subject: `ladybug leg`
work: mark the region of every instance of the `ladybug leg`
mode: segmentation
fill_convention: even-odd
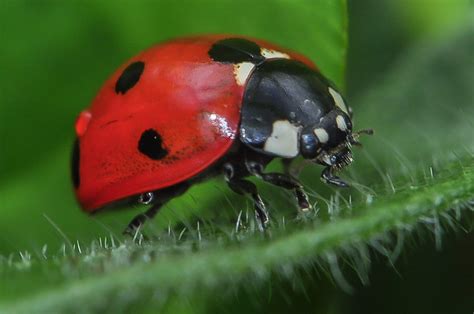
[[[292,163],[294,159],[286,159],[286,158],[281,160],[283,167],[283,171],[284,173],[289,175],[293,174],[293,170]]]
[[[184,193],[190,186],[189,182],[185,181],[185,182],[163,189],[159,190],[158,193],[150,192],[143,194],[139,196],[139,201],[143,204],[154,203],[148,210],[143,213],[139,214],[133,218],[126,228],[123,233],[129,235],[134,236],[137,230],[148,220],[152,219],[158,212],[163,205],[173,198],[178,196]],[[143,197],[149,198],[149,202],[144,202]]]
[[[260,164],[255,162],[247,162],[247,168],[250,173],[267,182],[272,184],[289,190],[293,190],[298,203],[299,209],[305,212],[311,209],[311,205],[301,183],[299,181],[289,174],[273,173],[264,173],[263,170],[264,167]]]
[[[230,189],[231,189],[238,194],[243,195],[249,195],[253,199],[256,215],[259,221],[259,229],[263,231],[265,227],[269,220],[265,205],[261,197],[258,193],[256,185],[250,181],[243,179],[239,176],[236,176],[234,167],[230,164],[225,164],[224,167],[225,174],[225,178]]]
[[[349,187],[349,184],[344,181],[340,178],[336,176],[333,173],[333,169],[330,167],[328,167],[324,169],[321,175],[322,180],[327,183],[330,184],[334,185],[338,187]]]
[[[259,219],[259,229],[264,230],[267,223],[268,223],[269,219],[268,215],[266,211],[265,205],[259,194],[258,194],[256,186],[250,181],[242,179],[236,179],[228,181],[229,187],[235,192],[239,194],[243,195],[247,194],[251,196],[254,202],[254,206],[257,218]]]
[[[127,234],[131,236],[134,236],[136,232],[147,220],[151,219],[157,214],[159,210],[164,204],[165,203],[156,203],[147,210],[146,212],[136,215],[128,225],[126,229],[124,230],[123,234]]]

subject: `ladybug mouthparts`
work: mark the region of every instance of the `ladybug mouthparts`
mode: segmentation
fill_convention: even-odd
[[[333,173],[336,172],[349,165],[353,161],[351,149],[353,145],[361,146],[361,144],[358,140],[361,134],[373,135],[373,130],[370,129],[360,130],[361,131],[353,132],[348,134],[345,141],[328,151],[324,150],[313,160],[318,163],[326,166],[321,175],[321,179],[325,182],[340,187],[347,187],[350,185]]]
[[[314,161],[320,164],[325,165],[334,170],[340,170],[345,167],[351,164],[353,160],[352,156],[351,145],[349,142],[344,142],[344,143],[334,148],[329,151],[322,151]]]
[[[317,162],[328,166],[333,170],[340,170],[349,165],[353,162],[353,157],[351,148],[354,145],[361,147],[363,145],[359,142],[359,138],[362,134],[371,135],[374,133],[372,129],[365,129],[354,132],[347,135],[346,141],[333,148],[328,151],[322,151],[315,160]]]

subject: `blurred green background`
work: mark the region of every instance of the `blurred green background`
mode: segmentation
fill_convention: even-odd
[[[37,1],[3,0],[0,4],[1,67],[0,88],[0,256],[24,250],[39,251],[46,243],[53,252],[67,239],[87,241],[118,232],[140,208],[90,217],[81,212],[74,199],[69,178],[69,157],[75,117],[92,99],[104,80],[121,64],[138,52],[158,42],[175,36],[199,33],[233,33],[261,37],[307,54],[316,62],[323,72],[340,86],[354,110],[356,128],[374,127],[377,136],[364,139],[365,149],[356,153],[357,162],[346,175],[362,184],[380,184],[380,172],[394,173],[394,180],[403,180],[420,165],[440,164],[445,160],[474,148],[474,28],[473,2],[466,0],[348,1],[347,12],[344,1],[321,1],[328,11],[311,10],[311,1],[136,1]],[[344,313],[469,313],[474,309],[474,240],[472,235],[452,232],[444,237],[442,249],[436,249],[430,236],[422,236],[412,247],[407,246],[394,269],[374,255],[369,285],[357,285],[352,295],[343,292],[326,279],[309,272],[299,290],[276,277],[263,291],[272,291],[274,297],[264,302],[249,302],[248,290],[236,293],[238,306],[216,302],[215,312],[286,312],[289,305],[302,312]],[[218,180],[196,188],[166,208],[152,227],[161,228],[172,222],[200,215],[216,216],[216,211],[202,209],[227,207],[227,197],[239,204],[245,204],[226,190]],[[326,198],[334,191],[323,186],[317,178],[320,169],[308,169],[302,179]],[[347,35],[338,28],[340,21],[347,28]]]

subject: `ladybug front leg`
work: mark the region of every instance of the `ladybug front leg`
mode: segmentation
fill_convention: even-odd
[[[259,228],[262,232],[265,229],[266,225],[269,221],[269,219],[264,202],[258,192],[255,184],[250,181],[243,179],[235,173],[235,168],[230,164],[225,164],[224,167],[225,174],[225,178],[229,187],[235,192],[241,195],[250,195],[254,203],[255,212],[257,217],[259,221]]]
[[[282,187],[286,189],[293,190],[298,203],[299,208],[304,212],[308,211],[311,207],[307,195],[304,190],[302,184],[296,179],[289,174],[273,173],[263,173],[264,166],[258,163],[254,162],[247,162],[246,164],[249,172],[267,182],[277,186]]]
[[[324,169],[321,175],[322,180],[327,183],[338,187],[349,187],[349,184],[347,183],[337,176],[334,175],[334,170],[332,167],[328,167]]]

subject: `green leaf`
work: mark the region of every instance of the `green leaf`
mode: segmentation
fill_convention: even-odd
[[[44,261],[41,272],[27,276],[29,285],[42,287],[40,292],[30,297],[16,295],[19,301],[10,305],[4,304],[0,309],[9,313],[28,313],[35,311],[50,313],[78,312],[97,313],[114,313],[133,308],[138,311],[144,306],[158,310],[175,297],[180,298],[207,297],[210,305],[217,290],[227,286],[245,285],[245,278],[252,278],[253,284],[266,279],[273,270],[285,277],[292,277],[293,269],[303,265],[312,265],[318,256],[325,256],[331,268],[337,267],[336,250],[350,246],[365,246],[364,242],[376,239],[389,230],[405,232],[421,218],[430,217],[439,223],[440,214],[444,214],[449,223],[452,218],[446,215],[450,208],[460,210],[469,207],[474,194],[474,166],[470,159],[468,165],[463,166],[456,162],[433,178],[427,179],[417,185],[408,187],[392,195],[382,195],[374,202],[362,203],[352,209],[359,215],[329,223],[300,230],[290,223],[286,228],[277,228],[274,240],[256,241],[257,234],[253,234],[244,245],[236,247],[239,242],[235,237],[234,244],[222,248],[215,239],[198,238],[190,241],[195,245],[210,246],[197,253],[188,252],[171,254],[163,251],[163,243],[157,242],[138,246],[128,243],[108,249],[90,249],[82,254],[76,249],[70,258],[59,259],[60,268],[67,276],[58,281],[66,281],[61,285],[54,279],[45,284],[43,276],[58,278],[56,262]],[[6,284],[13,287],[20,276],[11,276]],[[341,280],[341,287],[347,285],[338,275],[336,270],[332,270],[336,281]],[[215,242],[206,245],[206,241]]]
[[[197,203],[188,194],[170,205],[187,213],[178,218],[171,209],[165,210],[158,220],[162,222],[182,220],[182,224],[168,231],[148,230],[149,241],[138,237],[137,244],[112,234],[123,226],[123,214],[117,213],[97,223],[105,223],[107,231],[90,228],[90,219],[76,215],[71,194],[65,178],[57,169],[67,167],[67,153],[61,148],[55,153],[51,153],[47,162],[0,187],[0,202],[6,210],[0,222],[2,231],[0,247],[24,246],[30,241],[34,254],[21,250],[21,255],[0,256],[0,287],[9,287],[0,294],[0,312],[15,313],[48,312],[183,312],[215,312],[219,301],[240,311],[249,303],[258,305],[271,296],[271,291],[261,290],[259,284],[278,278],[296,283],[311,268],[328,273],[343,290],[351,289],[341,269],[344,264],[353,268],[364,283],[370,258],[368,247],[377,249],[392,262],[404,247],[403,237],[425,226],[438,244],[445,230],[459,229],[458,220],[473,208],[474,182],[474,154],[472,90],[474,67],[471,55],[474,31],[472,18],[466,27],[438,41],[425,42],[405,55],[381,82],[376,82],[366,95],[353,102],[356,116],[356,127],[374,127],[377,135],[363,140],[366,149],[359,152],[350,173],[355,188],[345,192],[335,191],[316,184],[319,170],[309,167],[302,174],[308,190],[317,188],[318,214],[297,221],[289,198],[273,189],[263,189],[271,194],[272,226],[266,234],[256,231],[251,211],[246,218],[245,205],[217,197],[215,190],[222,190],[215,182],[198,187],[190,193],[196,193]],[[54,243],[55,228],[46,224],[39,212],[45,212],[66,238],[60,239],[67,243],[60,252],[50,247],[42,249],[44,243]],[[236,290],[248,291],[249,298],[237,300],[234,294]],[[235,223],[241,209],[243,226],[236,231]],[[192,215],[211,212],[210,216],[195,220]],[[90,245],[89,240],[99,234],[103,236]],[[115,20],[117,29],[125,18]],[[117,13],[126,10],[118,3]],[[51,229],[51,234],[45,235],[45,228]],[[127,39],[133,41],[133,30]],[[98,5],[99,11],[107,9]],[[231,213],[223,218],[223,212]],[[15,225],[20,220],[21,228]]]
[[[407,134],[409,123],[418,121],[420,116],[407,114],[408,105],[401,109],[392,105],[400,99],[418,99],[417,106],[412,112],[423,114],[464,132],[473,128],[469,120],[457,115],[458,119],[448,121],[438,116],[437,106],[431,107],[433,98],[442,101],[449,99],[466,105],[462,110],[469,109],[468,91],[458,89],[458,84],[440,84],[437,77],[429,75],[435,67],[456,57],[456,63],[443,72],[445,82],[460,82],[471,74],[470,54],[458,54],[470,45],[474,29],[469,26],[440,43],[425,44],[407,55],[378,88],[362,99],[365,107],[357,107],[361,121],[375,115],[370,121],[387,136],[407,155],[405,167],[397,167],[400,154],[389,158],[384,150],[367,149],[378,158],[386,157],[386,161],[376,159],[364,169],[355,170],[353,174],[368,182],[371,186],[358,186],[350,193],[352,204],[344,195],[336,194],[329,200],[320,198],[319,208],[330,211],[330,222],[318,215],[299,222],[280,212],[273,211],[275,219],[266,237],[252,228],[253,218],[242,218],[247,229],[234,230],[234,225],[220,224],[203,220],[199,226],[187,226],[179,235],[180,229],[155,234],[160,238],[135,243],[128,242],[111,244],[111,239],[101,239],[100,244],[65,247],[64,253],[55,254],[41,253],[31,256],[24,252],[23,257],[6,259],[2,261],[3,283],[16,293],[2,295],[5,301],[0,306],[5,312],[26,313],[33,311],[56,312],[112,312],[132,310],[137,312],[149,310],[207,312],[215,306],[217,293],[220,301],[234,304],[239,301],[233,298],[234,288],[253,291],[257,304],[265,292],[258,291],[259,283],[267,281],[274,274],[287,279],[298,280],[298,270],[315,267],[330,274],[341,288],[351,290],[350,285],[344,278],[340,269],[344,260],[357,271],[362,279],[367,276],[367,247],[371,246],[381,251],[392,262],[403,248],[403,236],[424,225],[431,231],[436,242],[440,241],[444,230],[457,227],[457,219],[473,208],[474,184],[474,166],[473,141],[461,134],[450,140],[451,153],[429,149],[435,147],[418,140],[418,151],[412,152],[412,143],[405,140],[425,131],[443,137],[443,132],[425,123],[423,129]],[[399,122],[406,125],[402,128],[386,123],[385,116],[397,117]],[[387,106],[372,113],[370,108],[378,108],[382,96]],[[429,152],[429,157],[416,162],[419,152]],[[377,146],[386,144],[375,137],[363,142],[375,141]],[[424,88],[418,88],[419,78],[423,78]],[[443,88],[443,92],[429,89],[430,84],[438,89]],[[373,173],[367,170],[382,167]],[[191,304],[188,308],[183,300],[187,300]]]

